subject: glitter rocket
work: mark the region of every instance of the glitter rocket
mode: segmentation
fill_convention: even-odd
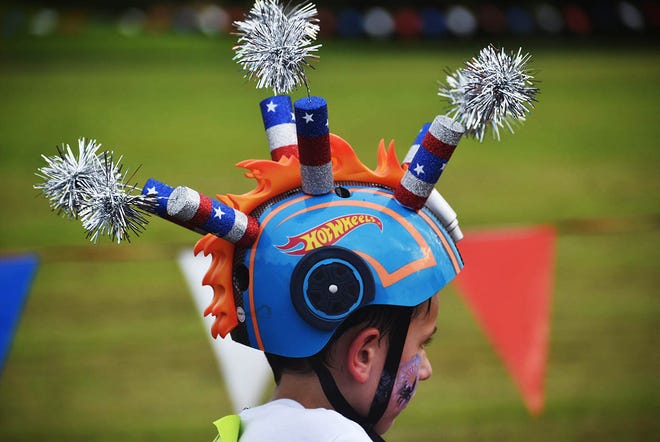
[[[395,198],[403,205],[413,210],[418,210],[423,207],[456,147],[464,131],[462,126],[448,117],[440,115],[435,118],[410,163],[408,168],[395,192]]]
[[[454,241],[457,242],[463,239],[463,234],[460,228],[456,213],[440,193],[434,188],[426,201],[425,205],[442,223]],[[403,160],[402,165],[408,168],[410,163],[413,159],[426,135],[432,123],[425,123],[420,130]]]
[[[306,97],[295,101],[295,111],[299,153],[303,192],[312,195],[320,195],[330,193],[334,186],[329,135],[328,112],[326,100],[320,97]]]
[[[240,63],[247,79],[257,79],[256,88],[271,88],[274,96],[267,98],[260,103],[262,117],[267,135],[271,157],[275,162],[283,157],[298,156],[298,150],[295,126],[290,98],[284,95],[290,93],[303,83],[310,95],[304,68],[311,67],[310,61],[319,58],[315,53],[321,46],[312,44],[319,30],[316,6],[310,3],[305,3],[295,6],[284,6],[277,0],[257,0],[243,21],[233,22],[239,36],[237,45],[233,48],[235,52],[234,60]]]
[[[295,119],[290,97],[282,95],[270,97],[261,101],[260,106],[261,113],[265,128],[272,160],[277,161],[284,156],[298,156],[298,147],[296,133]]]
[[[258,222],[254,218],[194,190],[184,186],[177,187],[169,192],[170,187],[163,189],[169,193],[165,202],[166,216],[161,216],[203,234],[210,233],[240,246],[249,246],[254,240],[258,231]],[[158,209],[159,214],[163,213],[161,202]],[[145,187],[148,194],[150,189]]]

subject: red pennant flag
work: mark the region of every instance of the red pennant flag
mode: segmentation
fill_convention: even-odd
[[[550,305],[554,268],[554,254],[555,232],[550,226],[528,228],[469,232],[458,245],[466,266],[457,279],[457,286],[509,371],[521,392],[528,410],[535,415],[542,411],[544,403],[544,383],[548,352]]]

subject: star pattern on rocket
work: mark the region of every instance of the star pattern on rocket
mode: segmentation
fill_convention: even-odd
[[[297,155],[297,144],[295,124],[295,120],[290,97],[286,96],[272,96],[260,102],[260,107],[267,136],[272,159],[277,161],[283,156]]]

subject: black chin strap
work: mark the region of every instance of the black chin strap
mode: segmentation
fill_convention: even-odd
[[[343,396],[330,372],[323,362],[317,358],[311,358],[311,364],[317,376],[326,397],[335,410],[347,418],[359,424],[374,442],[386,442],[373,428],[383,415],[389,403],[401,358],[411,318],[412,309],[406,309],[394,323],[386,358],[377,389],[371,404],[368,416],[360,416]]]
[[[325,365],[319,359],[312,359],[312,366],[318,377],[323,390],[326,397],[334,409],[336,411],[344,416],[360,425],[374,442],[386,442],[374,431],[374,422],[368,422],[366,418],[359,415],[354,409],[346,400],[343,395],[339,390],[331,374]]]

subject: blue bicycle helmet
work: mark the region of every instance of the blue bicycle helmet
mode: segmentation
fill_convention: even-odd
[[[195,250],[215,257],[203,283],[214,286],[214,300],[205,313],[217,316],[212,332],[214,336],[230,333],[235,341],[266,352],[288,357],[304,357],[314,355],[324,347],[340,324],[356,310],[369,305],[415,306],[428,299],[449,283],[462,269],[463,264],[455,243],[434,211],[425,206],[424,189],[431,193],[435,180],[430,184],[416,178],[408,167],[399,163],[391,145],[387,153],[382,142],[379,151],[379,164],[374,172],[363,165],[347,142],[325,130],[313,128],[311,137],[305,137],[304,117],[297,120],[299,156],[282,157],[279,161],[251,160],[238,164],[250,170],[246,175],[257,180],[257,189],[244,195],[218,195],[223,207],[246,215],[257,228],[252,232],[248,246],[231,243],[214,235],[208,235],[199,241]],[[445,147],[451,145],[439,140],[448,126],[458,132],[455,124],[440,117],[434,121],[411,163],[420,171],[425,165],[431,175],[428,157],[434,155],[433,141]],[[307,98],[296,101],[296,111],[305,104],[317,111],[325,105],[325,100],[310,104]],[[332,175],[318,178],[318,169],[329,170]],[[444,168],[445,161],[436,156],[431,159]],[[410,208],[421,199],[419,209]],[[315,180],[306,186],[305,180]],[[325,148],[327,152],[314,155]],[[311,148],[312,155],[304,153]]]

